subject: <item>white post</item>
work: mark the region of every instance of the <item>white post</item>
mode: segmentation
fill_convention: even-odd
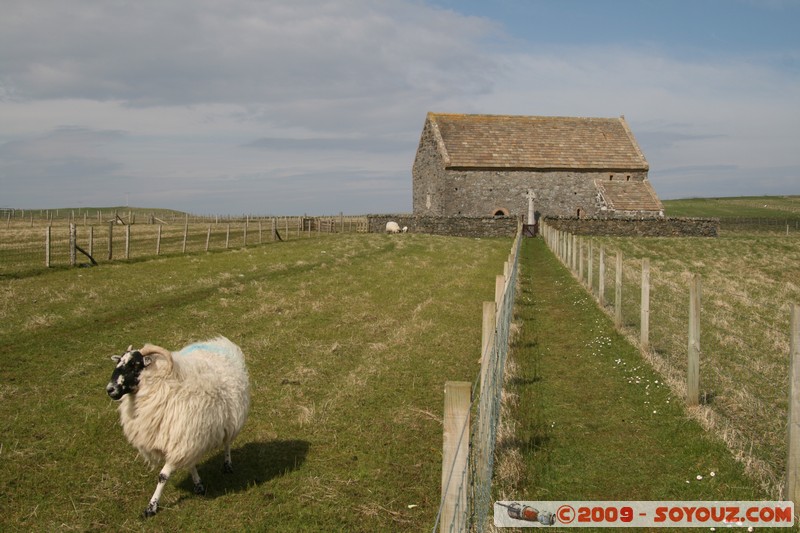
[[[615,323],[617,328],[621,328],[622,324],[622,302],[623,262],[622,253],[617,250],[616,257],[615,288]]]
[[[790,357],[788,432],[788,456],[783,500],[794,502],[796,509],[800,502],[800,306],[793,303],[791,312]]]
[[[699,275],[695,274],[692,278],[690,286],[689,326],[688,339],[688,360],[687,383],[687,404],[690,406],[695,406],[699,404],[699,370],[700,340],[700,321],[701,299],[701,279]]]
[[[598,273],[599,277],[598,284],[598,289],[599,303],[601,307],[605,307],[605,253],[604,248],[605,247],[601,246],[599,254],[599,269]]]
[[[645,351],[649,350],[649,317],[650,311],[649,307],[650,300],[649,296],[650,290],[650,269],[649,258],[643,258],[642,263],[641,301],[640,330],[640,339],[641,349]]]

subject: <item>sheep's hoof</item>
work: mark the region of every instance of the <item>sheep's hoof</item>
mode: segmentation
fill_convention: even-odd
[[[201,483],[198,483],[194,485],[194,493],[197,495],[204,495],[206,494],[206,490],[205,486]]]
[[[158,508],[157,504],[153,504],[151,503],[144,511],[142,515],[143,518],[149,518],[155,516],[158,510]]]
[[[232,473],[233,471],[233,469],[232,462],[229,461],[225,461],[223,467],[223,471],[226,473]]]

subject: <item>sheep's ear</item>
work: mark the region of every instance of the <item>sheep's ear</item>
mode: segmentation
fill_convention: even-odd
[[[119,363],[120,359],[121,361],[121,356],[117,355],[112,355],[111,358],[112,361],[116,363]]]
[[[144,366],[147,367],[152,364],[153,360],[154,359],[150,356],[144,356],[143,358]]]
[[[131,352],[133,348],[133,346],[132,345],[129,345],[126,351],[127,352]]]

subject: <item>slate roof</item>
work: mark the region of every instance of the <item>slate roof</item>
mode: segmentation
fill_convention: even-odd
[[[595,180],[595,185],[601,193],[608,204],[608,208],[618,211],[659,211],[663,210],[663,205],[648,181],[607,181]]]
[[[623,117],[607,118],[448,114],[428,113],[428,119],[432,125],[447,168],[452,169],[561,170],[648,170],[648,164]]]

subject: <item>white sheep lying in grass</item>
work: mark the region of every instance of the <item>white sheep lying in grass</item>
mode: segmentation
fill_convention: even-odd
[[[232,471],[230,448],[232,442],[244,425],[249,409],[249,381],[242,350],[227,338],[219,337],[205,342],[191,344],[174,353],[149,343],[139,350],[128,349],[124,355],[111,357],[117,364],[106,388],[108,395],[115,400],[121,400],[119,406],[120,420],[125,436],[151,466],[164,463],[158,477],[157,487],[144,513],[146,517],[157,513],[159,499],[169,477],[177,469],[189,468],[196,493],[204,495],[205,489],[198,474],[196,466],[206,453],[223,445],[225,450],[224,467],[226,472]]]
[[[406,233],[408,229],[406,225],[401,229],[398,223],[393,221],[389,221],[386,225],[386,232],[391,234],[402,233]]]

